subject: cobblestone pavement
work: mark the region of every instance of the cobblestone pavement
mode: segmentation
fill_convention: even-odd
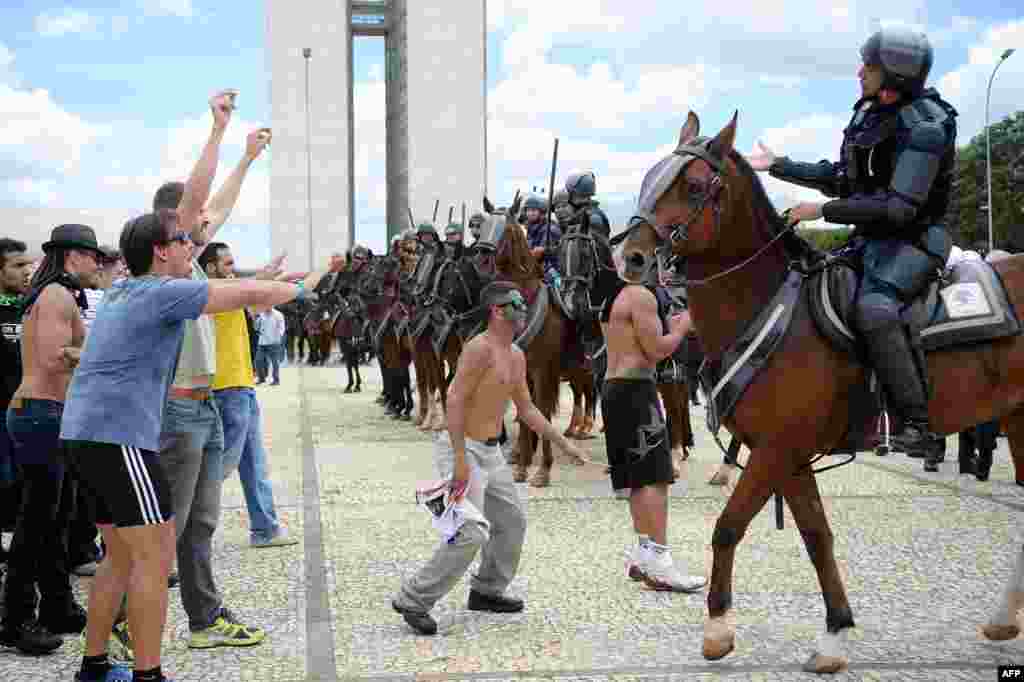
[[[626,504],[613,498],[601,467],[574,467],[557,460],[551,487],[540,491],[523,485],[529,525],[520,573],[510,590],[527,601],[525,612],[507,617],[466,611],[468,588],[464,581],[434,610],[442,629],[438,637],[417,637],[389,607],[402,576],[414,570],[429,556],[437,540],[425,512],[412,504],[415,483],[433,478],[431,438],[406,423],[389,420],[375,403],[380,383],[376,368],[362,368],[366,387],[361,394],[343,395],[344,369],[284,369],[281,387],[258,388],[278,510],[300,545],[254,551],[247,546],[247,516],[237,476],[226,486],[222,526],[217,536],[215,570],[227,603],[243,621],[266,627],[269,641],[251,649],[190,651],[186,644],[187,626],[176,589],[171,594],[163,667],[180,681],[386,679],[429,680],[611,680],[812,679],[799,671],[825,624],[818,582],[787,510],[785,531],[776,531],[770,506],[756,518],[736,554],[734,596],[737,648],[728,658],[711,664],[699,656],[706,594],[678,595],[651,592],[624,577],[621,554],[632,538]],[[1015,486],[1003,439],[988,483],[956,475],[956,440],[952,437],[940,474],[924,474],[917,459],[863,455],[852,465],[823,474],[819,481],[856,622],[850,645],[851,668],[837,679],[908,680],[993,680],[998,664],[1024,663],[1024,638],[996,645],[976,634],[1008,576],[1024,505],[1024,489]],[[669,536],[675,558],[694,572],[710,572],[712,527],[724,504],[726,493],[705,483],[722,458],[705,427],[702,407],[692,411],[698,442],[683,480],[672,487]],[[73,636],[56,655],[35,659],[0,650],[0,681],[71,680],[82,652]],[[602,439],[586,442],[593,460],[604,460]],[[558,424],[567,425],[571,398],[566,395]],[[83,603],[88,578],[76,585]]]

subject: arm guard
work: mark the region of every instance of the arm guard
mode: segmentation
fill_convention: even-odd
[[[821,211],[828,222],[854,224],[867,236],[895,236],[915,224],[921,206],[926,203],[940,169],[946,145],[946,134],[941,124],[925,121],[914,126],[909,135],[907,145],[898,155],[888,189],[873,195],[855,195],[847,199],[839,199],[825,203]]]
[[[830,197],[838,197],[844,193],[844,176],[839,173],[839,165],[826,160],[815,163],[806,163],[793,161],[787,157],[777,157],[768,172],[771,176],[784,181],[817,190]]]

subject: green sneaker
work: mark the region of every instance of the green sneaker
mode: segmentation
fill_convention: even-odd
[[[241,623],[225,608],[210,627],[190,633],[189,647],[195,649],[213,648],[222,646],[235,647],[253,646],[262,643],[267,635],[261,628],[247,626]]]
[[[130,664],[134,662],[134,657],[132,641],[127,622],[122,621],[115,624],[108,638],[107,651],[110,660],[112,664],[123,663]],[[84,631],[80,636],[79,640],[79,644],[83,654],[86,648],[86,635]]]

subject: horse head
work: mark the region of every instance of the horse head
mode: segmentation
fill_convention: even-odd
[[[592,318],[601,302],[595,303],[592,299],[592,291],[605,289],[599,284],[606,278],[618,278],[609,242],[598,234],[592,232],[581,225],[576,225],[563,235],[559,248],[559,265],[562,278],[563,296],[579,320],[586,320]]]
[[[641,188],[637,214],[624,238],[622,255],[627,273],[637,276],[657,266],[659,249],[685,259],[688,268],[696,268],[698,274],[712,274],[743,266],[787,231],[783,220],[772,206],[759,179],[744,158],[734,150],[738,114],[713,138],[699,137],[700,122],[696,114],[691,111],[681,129],[677,148],[647,171]]]

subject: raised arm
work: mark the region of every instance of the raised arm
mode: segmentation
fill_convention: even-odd
[[[245,152],[236,167],[207,205],[207,215],[209,222],[206,231],[206,241],[213,241],[216,234],[225,223],[234,207],[240,194],[240,189],[250,167],[270,142],[271,138],[271,132],[269,128],[261,128],[250,133],[247,137]]]
[[[663,335],[661,320],[658,315],[658,307],[656,297],[647,288],[631,287],[627,294],[631,299],[632,318],[637,340],[644,354],[653,365],[675,352],[691,325],[688,313],[682,313],[673,317],[670,321],[670,333]]]
[[[249,280],[237,281],[209,280],[209,294],[207,303],[203,310],[204,315],[230,311],[251,306],[268,306],[279,305],[295,299],[302,295],[308,295],[316,285],[324,273],[322,271],[308,275],[300,284],[288,282]]]
[[[219,159],[219,149],[234,107],[234,98],[237,93],[232,90],[224,90],[213,96],[210,101],[210,105],[213,118],[213,126],[208,140],[185,186],[183,195],[178,207],[179,224],[189,231],[194,242],[199,243],[203,242],[203,227],[199,221],[200,214],[208,199]]]

